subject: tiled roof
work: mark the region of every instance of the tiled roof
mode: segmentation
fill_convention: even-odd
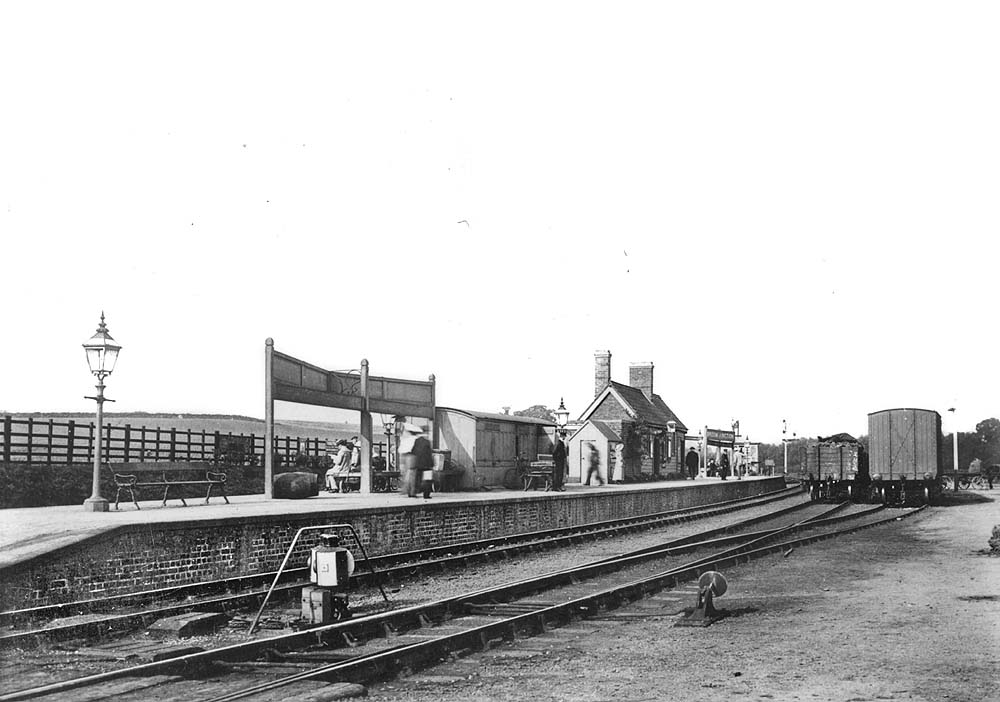
[[[652,403],[659,408],[663,414],[676,423],[678,429],[686,432],[688,428],[680,419],[665,403],[659,395],[653,394]]]
[[[639,389],[613,381],[609,384],[626,403],[630,411],[639,419],[649,425],[666,428],[669,421],[677,422],[678,428],[684,430],[688,429],[668,407],[658,395],[654,394],[652,401]]]
[[[597,420],[591,420],[591,422],[596,429],[606,438],[612,441],[621,441],[620,436],[603,421]]]

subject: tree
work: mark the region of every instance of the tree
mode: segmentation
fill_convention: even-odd
[[[990,418],[979,422],[976,426],[976,434],[981,446],[980,448],[982,455],[979,456],[987,466],[994,463],[1000,463],[1000,419],[994,418]]]
[[[513,416],[530,417],[548,421],[554,424],[555,422],[555,417],[552,411],[548,409],[545,405],[533,405],[531,407],[513,412]]]

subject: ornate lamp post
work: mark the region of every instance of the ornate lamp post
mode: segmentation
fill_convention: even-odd
[[[731,426],[733,433],[733,462],[735,464],[737,479],[741,479],[743,467],[742,466],[737,459],[737,442],[740,432],[740,423],[738,419],[733,419]],[[742,450],[738,453],[742,454]]]
[[[559,407],[555,411],[554,413],[559,430],[564,430],[566,425],[568,422],[569,412],[565,407],[563,398],[561,398]]]
[[[392,448],[392,437],[395,431],[395,422],[385,422],[383,427],[386,438],[385,467],[382,469],[387,471],[395,469],[395,459],[390,457],[393,457]]]
[[[85,399],[94,399],[97,404],[97,411],[93,474],[92,495],[83,504],[85,511],[98,512],[106,512],[109,508],[109,501],[100,495],[100,471],[102,463],[102,446],[103,402],[112,400],[104,397],[104,378],[112,373],[121,347],[109,334],[104,319],[104,314],[102,311],[100,324],[95,334],[83,345],[91,372],[97,377],[97,396],[86,396]]]

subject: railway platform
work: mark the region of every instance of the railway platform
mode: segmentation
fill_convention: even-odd
[[[330,524],[352,524],[368,552],[373,555],[644,514],[747,497],[784,488],[782,477],[751,477],[740,480],[707,478],[690,481],[666,481],[594,487],[568,483],[565,492],[502,490],[435,493],[430,501],[395,493],[325,493],[306,499],[268,499],[261,495],[230,496],[230,503],[189,500],[187,505],[140,500],[140,511],[130,504],[105,513],[85,512],[79,505],[0,510],[0,609],[6,610],[129,593],[276,570],[295,533],[302,527]]]

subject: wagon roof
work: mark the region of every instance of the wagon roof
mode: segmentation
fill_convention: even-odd
[[[544,426],[556,426],[555,422],[537,418],[522,416],[497,413],[492,413],[439,406],[435,409],[464,414],[473,418],[495,421],[502,421],[521,424],[528,424]]]

